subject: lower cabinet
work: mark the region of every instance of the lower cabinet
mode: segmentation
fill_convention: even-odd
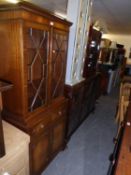
[[[68,114],[67,129],[67,133],[66,135],[68,141],[70,137],[73,133],[78,127],[86,118],[90,112],[94,110],[95,106],[96,100],[100,95],[100,79],[101,77],[99,73],[97,73],[97,74],[87,79],[86,79],[78,84],[74,85],[75,86],[66,85],[65,90],[65,95],[69,100]]]
[[[65,147],[66,141],[65,143],[66,127],[66,123],[67,123],[66,119],[67,103],[64,103],[49,109],[51,110],[49,110],[46,114],[45,112],[45,117],[43,114],[43,120],[39,122],[36,126],[34,126],[31,132],[32,132],[30,147],[30,174],[33,175],[40,175],[49,163],[54,157],[57,153]]]

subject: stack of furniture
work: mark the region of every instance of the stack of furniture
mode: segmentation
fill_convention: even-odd
[[[131,95],[131,78],[129,77],[124,77],[121,84],[120,91],[120,95],[119,99],[118,110],[116,120],[118,123],[118,131],[115,139],[114,140],[115,146],[114,144],[114,149],[113,153],[110,157],[110,161],[111,161],[108,173],[108,175],[122,175],[124,174],[129,175],[131,170],[130,168],[131,160],[130,156],[131,150],[131,143],[130,139],[131,133],[131,101],[130,103]]]
[[[1,42],[0,51],[1,55],[0,60],[0,78],[10,81],[14,84],[14,88],[9,91],[5,94],[3,94],[3,103],[4,107],[3,112],[3,118],[24,131],[29,134],[31,140],[29,149],[30,169],[30,175],[36,175],[40,174],[57,153],[65,146],[65,140],[67,116],[67,99],[63,96],[64,92],[65,73],[68,37],[69,29],[71,23],[61,19],[37,7],[25,2],[11,5],[0,5],[0,44]]]
[[[108,39],[106,42],[106,39],[102,39],[101,43],[102,47],[100,51],[100,53],[97,66],[98,70],[102,73],[102,81],[104,85],[103,88],[103,93],[110,93],[113,87],[116,86],[120,79],[122,74],[123,74],[123,68],[124,70],[126,60],[124,54],[125,56],[125,50],[123,45],[117,44],[115,43],[117,42],[110,41],[110,43]]]

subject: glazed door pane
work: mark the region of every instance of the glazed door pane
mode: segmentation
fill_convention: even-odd
[[[33,28],[26,28],[25,31],[25,55],[27,66],[27,77],[28,84],[27,82],[28,100],[28,111],[32,111],[37,108],[41,106],[46,104],[47,100],[47,96],[46,98],[47,92],[47,77],[48,71],[47,67],[48,51],[48,46],[49,32],[46,30],[41,30]]]
[[[53,34],[53,42],[52,59],[52,64],[51,66],[52,72],[51,76],[52,74],[51,84],[52,82],[51,91],[51,95],[52,99],[56,98],[63,95],[64,84],[65,78],[65,70],[66,64],[67,48],[68,36],[66,32],[62,31],[61,31],[54,29]]]

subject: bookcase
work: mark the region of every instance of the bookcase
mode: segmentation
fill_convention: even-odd
[[[67,48],[69,28],[71,24],[70,22],[61,19],[35,6],[25,2],[23,2],[13,5],[0,5],[0,50],[1,54],[0,59],[0,78],[2,78],[12,82],[15,87],[3,95],[3,103],[4,107],[3,112],[3,118],[29,134],[31,139],[29,152],[30,152],[30,175],[36,175],[40,174],[52,159],[65,145],[65,137],[67,100],[63,95],[64,89],[65,73]]]

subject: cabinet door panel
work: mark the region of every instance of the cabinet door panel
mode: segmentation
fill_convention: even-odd
[[[37,136],[39,139],[36,138],[36,141],[34,141],[34,142],[31,146],[32,153],[31,154],[32,157],[31,158],[32,165],[31,169],[33,173],[33,175],[39,174],[43,169],[46,164],[47,164],[49,160],[50,146],[50,135],[48,131],[46,132],[45,133],[45,134],[40,137],[41,136]],[[35,140],[35,138],[33,139]]]
[[[25,60],[27,69],[27,85],[28,105],[28,110],[31,111],[45,104],[46,104],[47,98],[46,99],[47,91],[47,84],[48,67],[47,63],[48,55],[48,48],[49,32],[45,29],[46,30],[31,28],[33,27],[25,27],[24,34],[24,38],[25,42],[24,49]]]
[[[52,135],[53,133],[53,137],[52,142],[53,140],[52,149],[53,153],[56,153],[60,148],[61,147],[64,145],[65,133],[65,124],[66,122],[64,118],[63,120],[56,122],[58,123],[54,126],[53,131]]]
[[[66,60],[67,52],[68,34],[66,32],[62,31],[61,31],[54,29],[53,34],[53,45],[52,55],[51,68],[52,72],[51,87],[51,97],[54,98],[58,97],[63,95],[64,86],[65,76]]]

